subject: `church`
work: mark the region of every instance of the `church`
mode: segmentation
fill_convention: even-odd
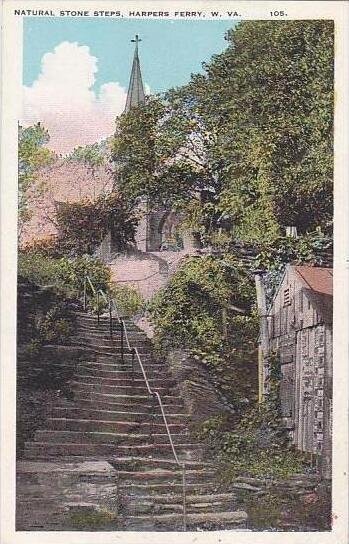
[[[96,256],[108,264],[112,271],[112,279],[120,283],[126,283],[138,289],[144,298],[149,298],[166,283],[169,277],[174,273],[183,257],[197,253],[198,247],[190,233],[184,233],[179,237],[177,230],[180,220],[179,216],[170,209],[152,207],[146,197],[138,201],[138,212],[139,220],[135,236],[134,247],[130,247],[126,253],[120,255],[115,244],[113,231],[109,232],[96,252]],[[139,45],[140,39],[137,34],[132,41],[135,45],[134,53],[124,113],[128,113],[133,107],[138,107],[145,103],[145,94],[139,55]]]

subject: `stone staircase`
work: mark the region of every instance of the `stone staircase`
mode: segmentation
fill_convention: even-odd
[[[183,530],[183,514],[182,471],[175,461],[159,406],[155,398],[148,394],[144,378],[137,361],[132,366],[132,354],[126,353],[121,357],[120,334],[116,332],[110,340],[108,318],[101,316],[99,326],[95,317],[80,313],[77,316],[77,334],[72,341],[86,350],[86,361],[80,363],[71,385],[74,396],[73,400],[59,400],[44,428],[36,431],[34,439],[25,445],[25,462],[54,463],[60,462],[67,464],[108,462],[109,467],[114,469],[110,482],[113,489],[113,503],[118,515],[113,530],[142,530],[146,531],[169,530]],[[160,393],[169,426],[178,457],[186,463],[186,488],[187,530],[245,529],[247,514],[236,506],[238,502],[234,490],[221,492],[218,487],[214,464],[206,459],[203,446],[190,436],[188,418],[185,412],[183,400],[178,393],[176,385],[165,363],[156,359],[153,355],[149,339],[131,322],[127,322],[130,345],[138,349],[152,389]],[[30,498],[20,477],[19,490],[22,511]],[[35,492],[40,495],[40,485]]]

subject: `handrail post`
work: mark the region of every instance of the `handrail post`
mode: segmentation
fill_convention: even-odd
[[[135,350],[133,347],[132,352],[132,370],[131,368],[132,374],[132,380],[134,377],[134,368],[135,354]]]
[[[99,292],[97,292],[97,323],[99,326],[100,322],[100,318],[99,303]]]
[[[113,325],[112,308],[112,303],[110,298],[109,303],[109,317],[110,335],[111,340],[113,337]]]
[[[154,428],[155,410],[155,398],[156,398],[154,394],[152,394],[151,397],[151,410],[152,414],[151,418],[150,437],[151,441],[154,443],[155,443],[154,432]]]
[[[87,303],[87,282],[86,275],[84,279],[83,294],[83,307],[84,311],[86,311]]]
[[[120,337],[121,347],[121,359],[122,365],[124,362],[124,323],[122,319],[120,322],[121,327],[120,331],[121,335]]]
[[[183,502],[183,531],[186,532],[187,528],[187,523],[186,504],[186,468],[184,463],[183,462],[182,469],[182,482]]]

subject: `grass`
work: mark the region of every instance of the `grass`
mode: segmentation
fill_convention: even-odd
[[[118,517],[116,513],[105,510],[90,510],[86,511],[78,510],[70,513],[69,516],[69,520],[71,524],[75,529],[80,530],[95,530],[102,529],[111,528],[115,529],[115,522],[117,521]]]

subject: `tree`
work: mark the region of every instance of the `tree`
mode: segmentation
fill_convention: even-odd
[[[92,254],[101,242],[110,229],[113,234],[113,238],[116,249],[120,251],[126,248],[128,243],[133,241],[135,230],[135,219],[130,210],[128,205],[124,202],[119,193],[114,192],[107,195],[102,194],[95,200],[86,198],[74,203],[61,203],[56,212],[56,221],[58,233],[57,246],[62,254],[75,256],[86,254]]]
[[[329,21],[281,21],[275,22],[255,21],[242,23],[228,34],[229,48],[205,66],[206,74],[197,81],[197,88],[201,86],[200,101],[203,115],[219,127],[219,153],[222,160],[224,182],[219,204],[232,218],[243,236],[254,239],[276,235],[280,226],[296,225],[301,233],[319,226],[326,228],[332,217],[333,161],[333,23]]]
[[[148,98],[146,104],[133,108],[127,113],[122,115],[118,118],[113,146],[113,159],[115,163],[115,179],[118,187],[128,200],[132,202],[140,196],[155,196],[158,191],[158,181],[157,172],[158,160],[155,147],[157,136],[157,125],[164,112],[163,103],[157,98]]]
[[[146,104],[133,109],[119,118],[115,136],[113,157],[115,164],[117,185],[126,197],[134,202],[139,197],[147,197],[152,203],[179,211],[185,211],[187,225],[198,231],[204,223],[207,215],[212,215],[212,202],[216,197],[219,182],[217,170],[207,156],[207,150],[214,133],[206,130],[203,121],[198,114],[193,111],[191,95],[186,94],[186,88],[171,91],[164,97],[153,97],[147,100]]]
[[[44,147],[49,141],[49,135],[47,130],[39,123],[35,125],[24,128],[20,126],[18,133],[18,188],[19,194],[18,198],[19,220],[19,234],[20,236],[23,225],[30,217],[30,213],[28,207],[28,189],[36,180],[36,175],[40,168],[49,164],[54,161],[55,155],[52,151]]]
[[[233,237],[264,242],[275,239],[286,225],[296,225],[301,234],[319,227],[327,231],[332,221],[333,152],[333,24],[329,21],[245,21],[227,34],[228,47],[223,53],[214,56],[204,67],[204,75],[193,75],[188,85],[168,92],[162,99],[156,97],[121,117],[117,128],[113,155],[117,166],[117,179],[122,190],[131,197],[148,196],[151,200],[183,211],[189,225],[209,237],[218,230],[225,230]]]

